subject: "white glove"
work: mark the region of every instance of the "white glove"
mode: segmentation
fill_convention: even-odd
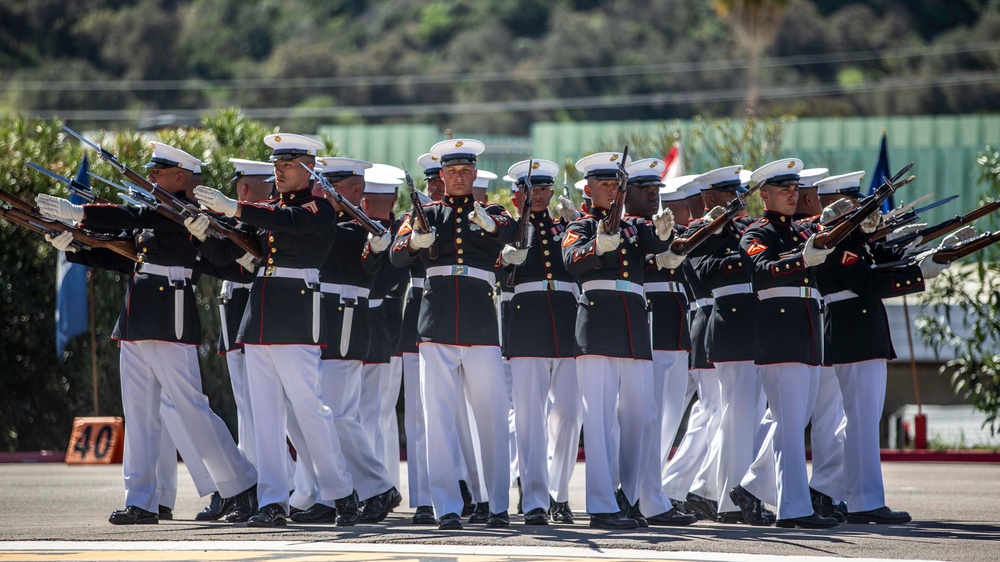
[[[572,201],[562,194],[559,198],[559,203],[557,206],[557,210],[562,219],[567,222],[571,222],[577,219],[582,215],[575,207]]]
[[[74,239],[73,234],[68,231],[64,231],[54,237],[49,234],[44,235],[45,240],[51,244],[56,249],[62,252],[72,253],[77,251],[77,248],[72,246]]]
[[[807,240],[802,253],[803,255],[803,261],[806,267],[811,267],[819,265],[823,263],[828,255],[834,251],[835,247],[823,249],[814,248],[814,240],[816,235],[814,234]]]
[[[841,198],[832,203],[824,208],[821,214],[820,222],[823,224],[827,224],[844,214],[852,210],[854,206],[852,202],[846,198]]]
[[[888,242],[898,239],[906,235],[923,229],[927,227],[927,223],[917,223],[903,226],[895,229],[886,236],[885,240]]]
[[[184,225],[192,235],[200,242],[204,242],[207,238],[207,232],[209,224],[209,218],[203,214],[196,217],[189,217],[184,220]]]
[[[704,219],[709,222],[710,222],[722,215],[725,214],[726,210],[723,206],[714,206],[704,217]]]
[[[918,264],[925,280],[932,279],[937,276],[945,270],[949,268],[950,264],[941,264],[934,261],[931,255],[922,259]]]
[[[602,255],[608,252],[612,252],[616,250],[621,243],[620,233],[615,233],[611,234],[603,232],[604,226],[603,220],[600,224],[595,244],[595,251],[598,256]]]
[[[238,201],[227,197],[219,190],[205,186],[200,185],[194,188],[194,196],[202,206],[217,212],[224,214],[228,217],[234,217],[238,209]]]
[[[862,221],[859,228],[866,234],[871,234],[877,230],[882,218],[882,213],[880,209],[876,209]]]
[[[655,259],[658,269],[662,270],[665,269],[672,270],[677,269],[687,256],[686,254],[676,254],[669,250],[656,254]]]
[[[978,234],[975,226],[969,225],[955,231],[944,238],[938,248],[944,248],[956,245],[962,242],[975,238]]]
[[[84,210],[83,206],[74,204],[65,199],[51,196],[43,193],[36,196],[35,202],[41,214],[49,218],[61,221],[71,221],[78,222],[83,220],[84,216]]]
[[[376,237],[369,233],[368,239],[369,247],[372,253],[378,254],[386,250],[392,244],[392,236],[388,231]]]
[[[508,244],[509,245],[505,245],[501,253],[501,262],[503,266],[512,265],[518,266],[524,263],[530,248],[522,248],[520,249]]]
[[[256,260],[253,255],[248,252],[241,257],[235,261],[246,270],[249,271],[254,271],[256,268]]]
[[[665,208],[652,218],[658,238],[662,241],[668,240],[673,233],[675,222],[673,213],[669,208]]]
[[[430,247],[434,242],[436,238],[436,229],[432,226],[430,232],[426,232],[426,233],[413,230],[410,235],[408,244],[411,249],[418,250],[424,249]]]
[[[474,205],[474,210],[469,215],[469,220],[480,226],[485,232],[493,234],[497,229],[496,221],[489,215],[477,200]]]

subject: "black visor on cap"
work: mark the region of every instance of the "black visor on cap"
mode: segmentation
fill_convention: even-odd
[[[618,170],[614,169],[599,169],[597,170],[592,170],[586,174],[585,178],[594,178],[599,180],[618,179]]]
[[[860,197],[861,193],[860,185],[855,187],[852,187],[837,189],[834,194],[839,195],[846,195],[854,197]]]
[[[469,164],[475,165],[477,161],[477,158],[475,154],[469,154],[457,153],[455,154],[451,154],[443,155],[440,160],[442,166]]]
[[[269,160],[271,162],[282,160],[287,160],[310,155],[308,150],[304,149],[288,148],[283,148],[279,149],[275,149]]]
[[[783,187],[794,185],[798,186],[800,178],[798,174],[786,174],[769,178],[766,183],[772,185]]]
[[[642,188],[653,186],[662,187],[665,185],[660,179],[658,175],[652,175],[648,176],[642,176],[630,177],[628,181],[628,185],[634,186]]]
[[[152,157],[150,161],[144,165],[144,168],[162,169],[171,168],[179,168],[181,167],[180,163],[168,159],[157,157]]]
[[[533,187],[542,186],[553,186],[555,182],[554,178],[549,176],[545,176],[531,175],[531,182]],[[526,187],[527,175],[518,179],[516,183],[519,187]]]
[[[321,175],[325,178],[329,180],[334,182],[343,180],[356,175],[353,171],[346,171],[340,170],[338,171],[322,172]]]
[[[425,178],[426,180],[433,179],[437,179],[441,177],[441,168],[437,167],[435,168],[429,168],[424,171]]]
[[[738,179],[733,179],[719,182],[710,185],[708,189],[723,191],[737,191],[742,184],[742,182]]]

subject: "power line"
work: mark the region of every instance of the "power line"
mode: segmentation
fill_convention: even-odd
[[[713,72],[746,69],[748,62],[744,59],[697,62],[682,62],[647,65],[550,69],[526,69],[494,72],[355,76],[302,78],[253,78],[222,80],[111,80],[9,81],[4,91],[35,91],[39,92],[68,90],[85,91],[202,91],[220,89],[277,89],[423,85],[474,81],[479,82],[500,82],[524,80],[550,81],[578,78],[619,77],[652,74],[669,74],[693,72]],[[1000,49],[999,41],[924,47],[914,47],[764,58],[761,63],[762,67],[774,68],[959,54],[993,51]]]
[[[745,98],[745,90],[740,88],[680,92],[519,100],[484,102],[384,105],[319,107],[243,108],[240,112],[252,119],[325,118],[345,116],[380,117],[537,111],[642,106],[658,106],[697,103],[728,102],[739,101]],[[991,71],[948,74],[921,78],[892,78],[855,85],[844,85],[830,82],[817,84],[780,86],[761,89],[760,99],[806,98],[833,95],[855,95],[881,91],[894,91],[1000,83],[1000,74]],[[97,121],[136,121],[141,119],[171,115],[180,120],[194,121],[218,108],[152,110],[48,110],[26,111],[26,115],[37,118]]]

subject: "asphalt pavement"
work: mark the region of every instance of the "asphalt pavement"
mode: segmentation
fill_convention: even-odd
[[[122,527],[107,523],[109,513],[124,506],[121,466],[69,466],[57,463],[0,465],[0,559],[28,559],[15,541],[108,541],[96,544],[126,545],[133,541],[185,541],[232,541],[241,548],[252,548],[250,541],[263,541],[260,547],[276,545],[338,544],[358,550],[373,560],[375,552],[407,545],[439,550],[442,555],[416,557],[422,560],[451,560],[471,547],[489,547],[513,560],[523,547],[565,548],[567,554],[644,552],[643,557],[710,560],[733,559],[727,555],[759,555],[761,560],[779,556],[925,560],[951,560],[977,562],[1000,561],[1000,464],[896,462],[882,464],[889,506],[911,512],[914,522],[899,526],[845,525],[829,530],[778,529],[700,522],[685,528],[655,528],[624,532],[589,529],[584,511],[584,463],[578,464],[572,483],[571,504],[578,518],[575,525],[524,526],[522,517],[513,515],[509,529],[492,529],[467,525],[462,531],[440,531],[433,527],[411,525],[412,509],[407,507],[405,480],[403,486],[404,505],[381,524],[345,528],[291,524],[285,528],[255,529],[221,523],[195,523],[194,516],[207,502],[198,497],[182,463],[180,467],[179,490],[174,520],[151,526]]]

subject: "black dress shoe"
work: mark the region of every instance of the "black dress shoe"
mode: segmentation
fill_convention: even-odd
[[[632,518],[626,516],[620,512],[612,513],[598,513],[590,515],[590,527],[617,530],[623,530],[634,529],[638,527],[638,523]]]
[[[355,490],[348,496],[335,500],[337,515],[335,521],[335,526],[352,526],[359,522],[360,516],[358,496]]]
[[[719,512],[717,520],[718,523],[727,524],[732,524],[747,523],[741,511],[733,511],[731,512]]]
[[[438,523],[434,515],[433,508],[430,506],[418,506],[411,522],[416,525],[433,525]]]
[[[679,511],[675,508],[671,508],[670,510],[656,515],[645,518],[648,524],[652,526],[686,526],[695,523],[698,519],[692,514],[686,514]]]
[[[162,505],[158,505],[158,516],[159,520],[172,520],[173,518],[172,508]]]
[[[834,519],[841,523],[846,521],[846,517],[838,510],[831,497],[810,487],[810,497],[814,513],[822,517],[829,517]]]
[[[551,499],[549,513],[552,521],[557,523],[574,524],[574,517],[568,501],[564,502],[556,502]]]
[[[261,507],[259,511],[248,519],[247,524],[248,527],[262,528],[284,526],[287,524],[286,514],[284,508],[279,504],[268,504]]]
[[[258,511],[257,490],[257,485],[253,486],[242,492],[233,498],[232,509],[226,517],[226,521],[230,523],[242,523],[246,522]]]
[[[486,523],[486,527],[494,528],[509,527],[510,523],[508,512],[506,510],[498,513],[491,513],[488,517]]]
[[[742,521],[754,526],[770,526],[774,521],[764,514],[764,508],[762,502],[752,494],[740,485],[738,485],[731,489],[729,493],[730,499],[740,508]]]
[[[548,515],[543,508],[534,508],[524,515],[524,525],[548,525],[549,521]]]
[[[209,504],[200,512],[194,518],[199,521],[206,521],[217,520],[232,511],[235,498],[224,498],[217,492],[213,492]]]
[[[880,524],[900,524],[910,522],[912,519],[908,513],[903,511],[894,511],[886,506],[873,510],[861,512],[848,512],[846,517],[848,523],[855,524],[867,524],[871,523]]]
[[[449,513],[440,518],[438,525],[440,530],[461,530],[463,527],[461,517],[455,513]]]
[[[630,504],[623,491],[620,487],[616,492],[616,500],[621,512],[627,517],[634,519],[637,523],[639,528],[647,528],[649,525],[646,519],[641,512],[639,508],[639,504],[638,499],[634,504]]]
[[[679,512],[689,514],[693,514],[688,508],[686,504],[683,500],[676,500],[671,498],[670,501],[673,508],[678,510]]]
[[[306,510],[300,511],[290,516],[291,520],[297,523],[311,524],[326,523],[330,523],[335,522],[337,516],[337,512],[336,508],[321,503],[317,503]]]
[[[766,507],[765,508],[762,503],[761,514],[767,526],[773,525],[777,519],[775,513]]]
[[[113,524],[120,525],[155,524],[159,522],[158,514],[133,506],[128,506],[124,509],[114,511],[109,518],[109,522]]]
[[[365,524],[374,524],[383,521],[394,508],[400,505],[402,498],[397,489],[393,486],[387,491],[366,500],[360,516],[359,522]]]
[[[691,512],[700,520],[706,519],[710,521],[716,521],[718,516],[717,509],[718,509],[717,502],[689,492],[685,500],[688,510]]]
[[[836,527],[838,524],[836,520],[832,518],[818,516],[815,513],[810,515],[796,518],[780,519],[776,520],[776,526],[780,528],[794,528],[796,527],[814,529],[820,529]]]
[[[485,524],[490,514],[489,507],[489,502],[481,502],[476,505],[475,509],[470,517],[468,523],[471,524]]]
[[[473,500],[471,493],[466,481],[460,479],[459,483],[460,491],[463,501],[463,509],[461,515],[463,517],[467,517],[473,514],[477,505]]]

